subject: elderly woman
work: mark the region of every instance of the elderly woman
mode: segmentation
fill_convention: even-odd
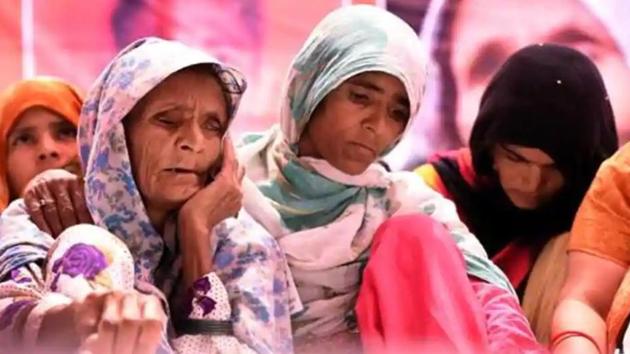
[[[274,240],[242,212],[237,219],[232,218],[240,208],[240,181],[243,175],[226,134],[246,85],[240,74],[203,53],[177,43],[156,39],[139,40],[122,51],[103,72],[89,93],[82,111],[79,137],[80,155],[86,182],[85,199],[95,226],[79,225],[67,229],[55,240],[30,222],[21,200],[12,203],[0,219],[0,276],[8,280],[0,284],[0,336],[5,348],[25,352],[81,349],[97,353],[153,353],[159,347],[162,352],[196,353],[201,352],[245,352],[276,353],[291,352],[289,289],[284,260]],[[167,313],[169,326],[162,329]]]

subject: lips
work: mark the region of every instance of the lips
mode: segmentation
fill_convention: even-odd
[[[165,171],[168,172],[173,173],[192,174],[200,174],[196,171],[191,169],[176,167],[172,167],[170,168],[166,168]]]
[[[205,175],[204,173],[197,170],[183,167],[171,167],[163,170],[163,172],[173,177],[189,178],[193,177],[196,180],[203,179]]]
[[[363,143],[356,142],[352,142],[351,144],[360,149],[363,150],[363,151],[375,156],[376,154],[376,150],[370,146]]]

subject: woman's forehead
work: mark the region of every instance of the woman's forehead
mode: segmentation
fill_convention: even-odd
[[[67,121],[63,116],[43,106],[33,106],[23,111],[19,116],[12,128],[12,130],[40,127],[46,127],[51,124],[63,123]]]
[[[186,98],[205,97],[204,102],[211,100],[212,96],[223,99],[222,86],[213,74],[191,69],[185,69],[169,76],[153,88],[141,99],[145,105],[157,102],[183,104],[182,99]]]
[[[185,114],[196,112],[205,115],[211,114],[217,116],[223,120],[227,120],[227,103],[221,85],[217,79],[211,74],[204,72],[193,70],[188,71],[184,70],[170,76],[163,81],[146,94],[133,108],[131,112],[131,116],[147,114],[151,114],[159,112],[178,112]]]
[[[510,153],[515,154],[531,163],[542,164],[553,164],[554,162],[553,158],[546,153],[546,152],[539,148],[523,146],[514,144],[502,144],[501,147],[505,150]]]
[[[354,76],[347,80],[346,82],[362,86],[381,93],[386,93],[400,96],[406,100],[408,106],[408,94],[402,81],[398,78],[388,73],[380,72],[366,72]]]

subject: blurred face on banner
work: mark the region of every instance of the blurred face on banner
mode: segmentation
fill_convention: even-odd
[[[509,56],[517,50],[529,44],[544,42],[561,44],[580,50],[592,59],[599,69],[604,79],[616,117],[618,130],[622,141],[630,140],[630,101],[625,97],[630,91],[630,70],[626,64],[624,56],[606,29],[592,13],[579,0],[488,0],[480,1],[463,0],[458,4],[451,26],[451,45],[450,66],[455,82],[456,96],[455,126],[461,143],[466,143],[478,111],[480,99],[491,77]]]
[[[174,0],[166,2],[155,0],[136,1],[120,0],[113,14],[114,31],[116,35],[117,46],[121,48],[141,37],[152,35],[176,39],[192,46],[205,49],[221,60],[239,69],[252,81],[258,73],[259,56],[264,39],[262,35],[262,0]]]
[[[189,45],[206,49],[220,60],[234,66],[244,73],[250,82],[258,75],[258,65],[260,65],[260,52],[264,39],[262,32],[261,0],[177,0],[171,2],[176,4],[172,13],[175,21],[178,25],[172,33],[173,38],[180,40]]]

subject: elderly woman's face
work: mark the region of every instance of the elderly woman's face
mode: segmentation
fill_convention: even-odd
[[[361,174],[387,150],[400,137],[410,117],[409,101],[403,83],[393,76],[379,72],[368,72],[354,76],[343,83],[329,94],[317,108],[300,139],[299,150],[301,155],[325,159],[336,168],[347,174],[354,175]]]
[[[172,75],[147,94],[134,108],[125,122],[127,143],[135,181],[145,202],[154,208],[169,210],[177,209],[188,199],[207,184],[221,154],[222,138],[228,126],[226,102],[219,81],[208,72],[203,72],[200,66],[178,72]]]

